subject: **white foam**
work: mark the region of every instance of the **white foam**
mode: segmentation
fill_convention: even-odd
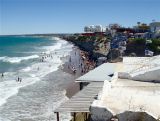
[[[0,57],[0,60],[2,60],[6,57]]]
[[[62,39],[58,37],[52,37],[49,39],[58,41],[62,41],[66,43],[68,43]]]
[[[31,70],[31,67],[27,67],[23,69],[22,70],[22,71],[27,72]]]
[[[59,39],[61,38],[54,37],[49,38],[52,40],[58,40],[56,44],[52,46],[45,46],[41,48],[48,50],[46,52],[46,54],[49,54],[55,51],[56,50],[61,49],[63,45],[66,45],[68,43],[66,41]]]
[[[12,121],[10,120],[5,118],[1,118],[0,116],[0,121]]]
[[[70,51],[72,50],[72,46],[70,45],[66,42],[62,40],[59,40],[55,45],[47,47],[45,47],[47,52],[48,52],[53,56],[51,57],[47,57],[44,62],[38,62],[30,66],[18,71],[19,72],[6,72],[3,80],[0,79],[0,106],[4,104],[8,98],[12,96],[17,94],[19,89],[23,87],[27,86],[34,83],[38,81],[45,76],[50,73],[57,70],[60,65],[63,64],[62,60],[60,59],[61,57],[69,55]],[[0,60],[7,60],[10,62],[19,62],[23,60],[33,58],[37,58],[41,56],[35,55],[32,56],[16,58],[12,58],[15,61],[12,61],[10,57],[9,59],[6,59],[6,57],[0,57]],[[16,82],[17,77],[23,78],[21,83]],[[55,52],[55,51],[57,51],[56,55]],[[45,51],[44,53],[46,53]],[[61,49],[62,48],[64,49]]]
[[[11,57],[3,56],[5,57],[0,57],[0,60],[4,62],[17,63],[22,62],[20,61],[32,59],[39,58],[39,56],[37,55],[30,55],[32,56],[20,57]]]
[[[16,80],[12,79],[14,80],[11,80],[0,82],[0,105],[4,104],[5,102],[6,104],[6,100],[10,97],[18,93],[18,89],[34,83],[39,80],[40,80],[40,79],[36,77],[34,78],[26,78],[20,83],[16,82]]]

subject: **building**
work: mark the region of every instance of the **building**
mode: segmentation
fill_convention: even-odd
[[[102,25],[91,25],[89,26],[85,26],[84,28],[84,32],[103,32],[104,31],[104,27],[103,29]]]
[[[160,22],[153,22],[151,23],[150,24],[150,28],[151,32],[155,32],[160,31]]]
[[[97,99],[93,101],[93,102],[90,109],[92,115],[91,117],[93,121],[112,121],[112,119],[116,119],[116,121],[159,121],[160,119],[160,103],[156,101],[160,99],[160,66],[159,59],[160,61],[160,56],[156,56],[152,57],[124,57],[123,59],[123,63],[115,63],[115,71],[112,75],[112,76],[111,80],[108,80],[104,81],[103,89],[102,90],[99,94]]]
[[[84,32],[91,32],[90,27],[89,26],[85,26],[84,28]]]
[[[95,25],[94,33],[95,32],[102,32],[103,30],[102,25]]]
[[[160,102],[159,104],[160,97],[160,56],[156,56],[152,57],[124,57],[123,62],[117,63],[105,63],[101,65],[80,77],[75,81],[78,83],[90,83],[70,99],[63,104],[55,110],[57,116],[57,120],[59,121],[59,112],[69,112],[73,114],[73,121],[84,121],[88,120],[95,121],[160,121]]]
[[[113,24],[109,24],[109,28],[112,29],[116,29],[121,27],[119,24],[115,23]]]

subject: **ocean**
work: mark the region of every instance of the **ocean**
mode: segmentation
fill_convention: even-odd
[[[0,121],[55,121],[56,119],[54,112],[54,109],[62,102],[69,99],[65,95],[64,87],[74,78],[69,74],[66,73],[59,69],[67,60],[67,56],[69,56],[71,51],[72,51],[73,45],[65,41],[55,37],[31,36],[0,36]],[[70,114],[60,114],[62,121],[66,121],[70,118]]]

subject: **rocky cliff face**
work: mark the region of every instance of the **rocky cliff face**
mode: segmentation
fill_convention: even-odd
[[[67,40],[72,42],[81,49],[88,52],[91,58],[96,60],[99,57],[103,57],[108,55],[110,48],[110,40],[109,40],[105,37],[91,37],[79,36],[77,37],[73,37],[67,38]]]

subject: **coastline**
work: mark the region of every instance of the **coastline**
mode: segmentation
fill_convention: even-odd
[[[72,48],[69,54],[70,55],[65,55],[60,58],[62,62],[62,63],[59,67],[58,65],[58,70],[49,73],[35,83],[24,87],[19,89],[18,93],[8,98],[6,103],[0,107],[0,120],[20,120],[31,121],[29,120],[37,121],[37,120],[41,121],[45,119],[46,120],[55,120],[54,109],[59,105],[67,100],[80,90],[79,84],[74,82],[76,78],[87,72],[90,67],[88,56],[86,52],[85,51],[81,51],[77,46],[72,46]],[[61,117],[64,121],[70,119],[70,114],[63,113]],[[76,72],[77,73],[73,72],[73,66],[75,70],[76,68]],[[70,62],[70,58],[71,56],[71,60]],[[69,64],[69,69],[68,67]]]
[[[24,86],[18,90],[17,94],[10,97],[7,100],[0,108],[0,120],[12,120],[10,121],[17,120],[21,120],[30,121],[33,117],[33,121],[37,121],[38,120],[40,121],[45,119],[46,120],[51,120],[49,119],[55,120],[54,114],[54,110],[59,104],[68,99],[65,95],[66,93],[67,86],[73,82],[74,82],[75,77],[72,75],[63,71],[60,68],[65,62],[61,60],[62,64],[57,67],[57,70],[53,71],[50,72],[43,77],[38,81],[37,82],[30,85]],[[58,53],[57,52],[57,56],[58,58],[62,58],[69,55],[63,54],[63,50],[65,52],[63,49],[68,49],[71,51],[69,46],[68,48],[62,47],[62,52],[60,50],[60,57]],[[54,65],[53,65],[49,67],[49,66],[45,64],[45,69],[54,69]],[[65,117],[62,119],[67,119],[68,116],[69,118],[69,115],[65,114],[61,117]],[[24,79],[21,85],[26,81]],[[54,58],[55,62],[57,58]],[[44,67],[40,67],[40,71],[42,68]],[[33,78],[31,81],[35,81]],[[28,72],[29,70],[24,69]],[[73,92],[75,91],[70,91]]]
[[[93,60],[89,60],[89,56],[88,53],[80,49],[76,46],[74,44],[73,50],[71,51],[69,56],[65,57],[65,59],[69,60],[65,62],[61,67],[62,71],[63,71],[72,75],[74,78],[73,82],[69,83],[66,89],[66,95],[69,99],[71,97],[79,91],[80,91],[80,87],[79,83],[75,82],[75,79],[86,73],[90,70],[94,68],[95,66],[95,62],[94,64]],[[76,71],[77,72],[74,72],[72,67],[74,67]]]

